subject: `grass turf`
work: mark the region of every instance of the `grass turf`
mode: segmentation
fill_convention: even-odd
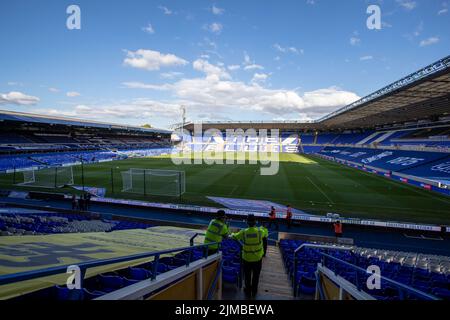
[[[282,204],[290,204],[294,207],[315,214],[323,214],[329,212],[338,213],[347,217],[441,224],[450,224],[450,198],[398,182],[311,156],[288,154],[280,154],[279,173],[274,176],[261,176],[259,172],[260,164],[230,165],[174,165],[171,159],[166,157],[144,158],[94,164],[84,165],[85,186],[106,187],[108,197],[125,198],[154,201],[219,206],[205,197],[207,196],[268,200]],[[130,168],[143,168],[177,170],[183,170],[186,174],[186,193],[180,198],[148,196],[122,192],[121,172]],[[12,174],[0,176],[0,186],[4,188],[12,188]],[[75,185],[81,185],[81,166],[73,166]],[[13,186],[17,189],[35,190],[39,188]],[[111,176],[111,168],[113,169],[114,191],[112,194]],[[17,182],[22,178],[22,174],[16,173]]]

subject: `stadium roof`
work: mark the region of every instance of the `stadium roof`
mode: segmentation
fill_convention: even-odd
[[[258,129],[267,128],[276,128],[288,130],[309,129],[318,130],[372,128],[411,121],[416,121],[434,116],[445,116],[450,114],[450,55],[393,83],[353,103],[333,112],[318,120],[307,122],[298,121],[268,122],[203,122],[203,129],[214,128],[221,130],[225,129],[250,128]],[[192,131],[194,123],[184,126]]]
[[[160,133],[167,134],[171,133],[171,131],[160,129],[144,128],[136,126],[131,126],[115,124],[111,124],[109,123],[72,118],[56,116],[47,116],[29,113],[25,113],[10,111],[0,110],[0,122],[5,121],[9,121],[26,122],[43,124],[56,125],[62,125],[79,127],[92,128],[98,128],[114,130],[115,129],[119,130],[136,131],[144,132],[149,133]]]

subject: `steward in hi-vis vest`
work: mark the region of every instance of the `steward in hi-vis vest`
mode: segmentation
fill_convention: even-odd
[[[211,243],[215,243],[208,246],[209,254],[213,254],[217,252],[219,247],[218,243],[222,241],[224,237],[227,237],[229,233],[228,227],[225,222],[226,216],[224,210],[219,210],[217,213],[217,218],[213,219],[210,223],[206,232],[204,243],[206,244]]]
[[[256,227],[256,221],[255,216],[251,214],[247,219],[248,228],[240,230],[238,233],[233,233],[232,237],[237,240],[243,242],[242,251],[243,268],[244,270],[245,286],[244,291],[247,297],[254,297],[257,293],[259,280],[262,264],[262,260],[264,253],[263,242],[263,238],[268,237],[267,229]]]

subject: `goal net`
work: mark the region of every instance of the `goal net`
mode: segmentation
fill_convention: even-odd
[[[146,195],[169,196],[181,196],[185,191],[185,171],[168,170],[146,169],[128,169],[130,170],[121,172],[123,185],[122,192],[137,193]]]
[[[50,188],[58,188],[62,187],[66,185],[74,185],[73,172],[72,167],[56,167],[54,168],[46,168],[23,171],[23,182],[18,184],[24,186],[30,186]]]

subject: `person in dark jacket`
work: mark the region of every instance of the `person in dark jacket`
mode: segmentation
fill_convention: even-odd
[[[73,193],[71,202],[72,206],[72,210],[76,210],[77,208],[77,199],[75,193],[74,195]]]

